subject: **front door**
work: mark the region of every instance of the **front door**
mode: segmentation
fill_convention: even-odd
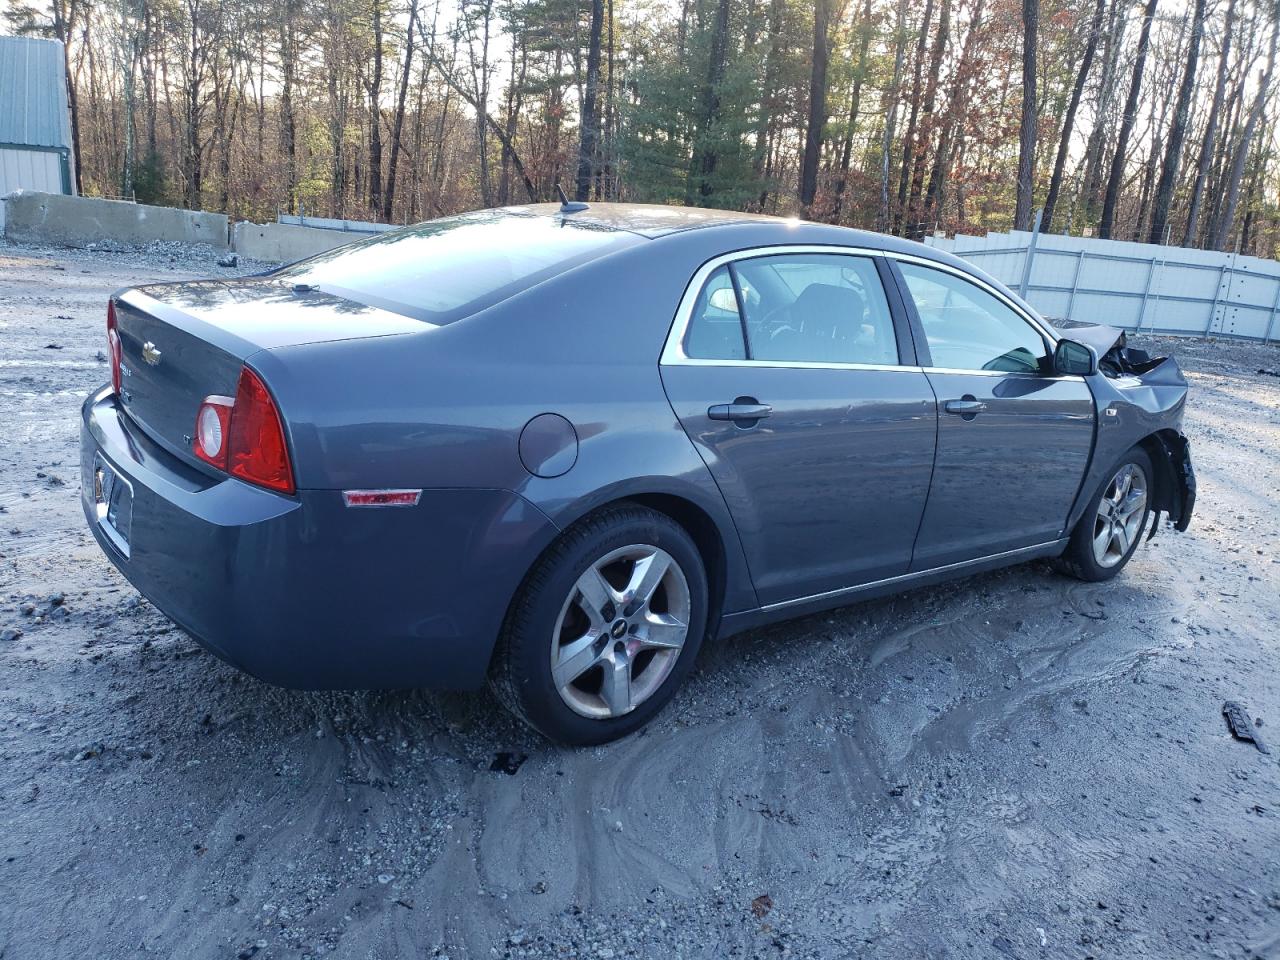
[[[1051,344],[1038,328],[999,296],[956,273],[904,260],[897,265],[930,353],[921,361],[937,398],[939,414],[937,456],[931,489],[910,569],[919,571],[1053,541],[1065,534],[1064,527],[1091,454],[1096,409],[1089,387],[1080,376],[1053,376],[1050,366]]]
[[[899,338],[874,257],[822,253],[791,253],[746,258],[714,268],[683,313],[663,358],[662,379],[676,414],[713,474],[735,520],[760,603],[768,605],[906,573],[927,494],[933,464],[937,414],[932,389]]]

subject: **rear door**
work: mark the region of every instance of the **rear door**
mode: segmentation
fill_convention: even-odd
[[[915,572],[1057,540],[1061,535],[1092,451],[1096,411],[1090,389],[1082,377],[1052,375],[1049,361],[1053,344],[1041,328],[997,292],[955,270],[905,259],[895,262],[909,309],[914,310],[922,365],[937,397],[939,414],[937,453],[932,486],[910,568]]]
[[[926,498],[933,463],[937,416],[933,392],[917,366],[890,269],[878,256],[834,254],[830,248],[790,248],[767,253],[741,254],[705,265],[689,288],[662,358],[662,380],[678,417],[715,477],[738,527],[759,600],[766,606],[906,573]]]

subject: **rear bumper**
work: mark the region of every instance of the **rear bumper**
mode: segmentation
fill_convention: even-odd
[[[235,480],[206,477],[155,445],[124,417],[107,390],[87,399],[82,410],[81,449],[82,503],[89,526],[104,552],[141,594],[211,651],[251,675],[278,685],[304,689],[469,688],[481,685],[509,601],[534,559],[558,532],[545,516],[517,494],[504,490],[464,489],[425,490],[417,507],[350,509],[337,491],[301,490],[296,497],[284,497]],[[96,457],[104,460],[133,487],[133,509],[127,558],[97,520],[93,474]]]

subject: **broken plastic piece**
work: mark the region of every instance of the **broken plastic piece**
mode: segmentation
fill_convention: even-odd
[[[1228,723],[1231,732],[1234,737],[1242,741],[1254,743],[1258,750],[1265,754],[1269,754],[1270,750],[1262,740],[1248,714],[1240,704],[1231,700],[1223,704],[1222,712]]]

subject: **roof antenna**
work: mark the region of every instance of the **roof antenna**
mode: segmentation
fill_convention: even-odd
[[[561,204],[560,213],[571,213],[583,211],[589,208],[587,203],[579,201],[570,201],[561,184],[557,181],[554,186]]]

